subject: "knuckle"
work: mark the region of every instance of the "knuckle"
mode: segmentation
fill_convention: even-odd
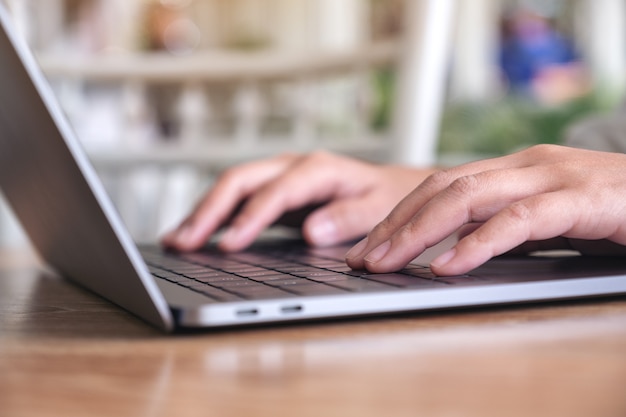
[[[524,202],[516,202],[509,206],[506,211],[506,215],[510,221],[517,223],[526,223],[531,220],[532,216],[532,211],[530,207]]]
[[[482,247],[491,243],[491,238],[486,235],[482,230],[479,229],[474,232],[466,236],[462,240],[463,246],[467,248],[471,248]]]
[[[441,170],[432,174],[423,182],[423,186],[427,188],[431,188],[440,189],[445,187],[452,182],[456,178],[447,170]]]
[[[480,187],[480,182],[476,175],[469,175],[460,177],[451,182],[448,188],[452,193],[463,196],[468,195],[474,194],[475,190]]]
[[[230,167],[226,169],[219,174],[217,178],[217,182],[227,184],[232,184],[237,182],[242,172],[242,168],[239,166],[233,166],[235,167]]]
[[[322,178],[333,177],[339,174],[340,171],[344,169],[344,165],[339,162],[337,156],[327,151],[322,150],[318,150],[308,154],[303,158],[302,162],[298,167],[298,173],[305,174],[311,178]]]
[[[390,231],[394,230],[394,224],[391,218],[390,217],[386,217],[371,230],[369,234],[370,237],[374,236],[382,236],[387,235]]]
[[[325,160],[330,159],[331,155],[328,151],[322,150],[318,150],[311,152],[308,156],[309,159],[316,161]]]
[[[414,241],[418,227],[417,223],[412,219],[398,230],[394,235],[394,239],[402,244]]]
[[[304,160],[307,165],[315,167],[318,169],[323,166],[334,166],[336,156],[328,151],[322,150],[317,150],[308,154]]]
[[[276,159],[280,161],[283,160],[288,162],[291,161],[295,160],[301,157],[301,155],[295,152],[290,151],[286,151],[281,153],[276,156]]]
[[[533,160],[543,159],[544,158],[559,155],[562,149],[562,148],[556,145],[550,144],[540,144],[529,147],[523,152]]]

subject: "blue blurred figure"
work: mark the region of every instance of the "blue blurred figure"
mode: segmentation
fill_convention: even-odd
[[[503,21],[501,45],[499,61],[501,69],[511,92],[537,99],[536,82],[542,78],[545,74],[557,68],[564,69],[563,76],[568,74],[567,68],[573,66],[579,68],[577,64],[579,60],[572,42],[553,28],[549,20],[530,9],[519,9],[508,15]]]

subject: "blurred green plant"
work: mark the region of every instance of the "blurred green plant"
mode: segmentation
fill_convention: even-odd
[[[375,103],[371,118],[371,126],[374,131],[382,131],[388,129],[391,123],[395,90],[395,70],[391,68],[384,68],[378,70],[373,73],[372,80],[375,97]]]
[[[449,103],[443,114],[438,153],[460,154],[503,155],[528,146],[543,143],[559,143],[562,139],[564,131],[568,126],[586,115],[592,114],[608,109],[607,101],[595,94],[591,94],[555,107],[542,106],[529,100],[508,96],[497,102],[481,104],[477,103]]]

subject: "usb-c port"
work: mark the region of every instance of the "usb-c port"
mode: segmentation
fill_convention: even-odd
[[[301,312],[303,309],[302,305],[288,305],[290,306],[285,306],[281,307],[281,312],[284,313],[288,314]]]
[[[246,309],[238,310],[236,313],[236,315],[240,317],[253,316],[258,314],[258,309],[254,308],[250,309]]]

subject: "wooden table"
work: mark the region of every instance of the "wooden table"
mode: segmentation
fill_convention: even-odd
[[[626,297],[597,300],[406,315],[391,317],[173,335],[164,335],[107,302],[39,268],[30,256],[3,251],[0,259],[0,416],[291,416],[626,416]]]

